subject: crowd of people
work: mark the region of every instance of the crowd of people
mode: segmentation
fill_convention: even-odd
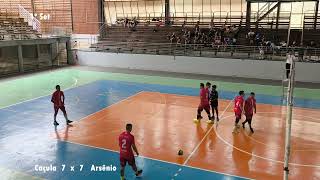
[[[118,19],[116,22],[116,24],[121,24],[125,27],[123,28],[129,28],[133,31],[135,31],[137,26],[139,23],[139,22],[135,16],[133,19],[126,18],[122,19]]]
[[[188,29],[186,25],[186,22],[183,23],[181,28],[181,32],[177,33],[173,32],[173,33],[168,35],[168,39],[169,39],[171,43],[184,44],[195,44],[216,45],[236,45],[238,37],[240,30],[240,28],[235,25],[229,26],[215,27],[214,24],[213,20],[212,20],[209,26],[209,28],[201,29],[200,26],[200,22],[198,21],[194,27],[193,29]]]

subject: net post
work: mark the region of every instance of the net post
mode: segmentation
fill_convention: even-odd
[[[295,64],[294,59],[290,67],[290,74],[289,78],[287,94],[287,104],[286,123],[286,127],[285,144],[285,148],[284,165],[283,178],[284,180],[288,180],[289,174],[289,162],[291,146],[291,133],[292,117],[293,99],[294,82],[295,74]]]

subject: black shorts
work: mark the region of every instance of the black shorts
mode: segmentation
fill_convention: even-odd
[[[211,107],[214,108],[218,107],[218,101],[211,101]]]
[[[286,64],[286,69],[289,70],[290,70],[291,66],[291,64],[287,63]]]

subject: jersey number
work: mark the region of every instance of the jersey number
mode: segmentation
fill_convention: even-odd
[[[122,149],[126,149],[126,139],[123,139],[122,142]]]
[[[240,102],[238,102],[240,101],[236,102],[236,107],[240,107]]]

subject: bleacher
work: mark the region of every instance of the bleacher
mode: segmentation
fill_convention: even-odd
[[[104,51],[120,53],[141,53],[152,54],[175,55],[207,56],[212,57],[233,57],[238,58],[275,59],[274,56],[280,56],[276,59],[281,59],[285,58],[287,50],[283,48],[279,51],[272,50],[268,47],[249,46],[249,42],[246,36],[249,31],[244,16],[231,16],[233,17],[216,18],[213,20],[215,28],[218,28],[236,25],[239,29],[239,33],[237,37],[237,43],[230,46],[228,45],[213,46],[210,44],[193,44],[193,41],[189,44],[170,42],[170,36],[173,33],[180,37],[183,35],[182,28],[182,24],[186,22],[185,26],[188,31],[194,32],[194,27],[198,20],[201,31],[202,32],[209,32],[210,19],[207,19],[203,22],[199,21],[204,19],[193,18],[194,22],[184,17],[175,17],[171,19],[172,21],[168,27],[163,24],[157,27],[157,22],[152,19],[160,19],[163,23],[164,18],[144,18],[138,19],[139,23],[134,30],[128,27],[124,27],[123,23],[119,22],[118,24],[110,25],[105,25],[100,35],[99,42],[90,46],[97,51]],[[283,16],[279,19],[278,26],[276,30],[276,23],[272,17],[268,17],[257,24],[254,18],[250,20],[249,27],[254,32],[258,32],[264,36],[265,40],[274,42],[279,47],[280,42],[286,42],[288,37],[288,28],[290,23],[289,16]],[[290,32],[290,40],[289,45],[295,42],[298,47],[303,39],[304,47],[308,46],[311,41],[320,41],[319,30],[312,27],[311,17],[305,17],[305,29],[292,29]],[[313,55],[319,57],[319,49],[309,49],[304,51],[305,55],[310,54],[311,50]],[[261,50],[265,51],[263,57],[261,57]],[[301,37],[303,32],[303,38]]]
[[[27,39],[31,39],[40,38],[41,34],[35,30],[34,30],[32,26],[29,26],[25,19],[20,17],[18,13],[12,12],[0,11],[0,40],[8,40]]]

